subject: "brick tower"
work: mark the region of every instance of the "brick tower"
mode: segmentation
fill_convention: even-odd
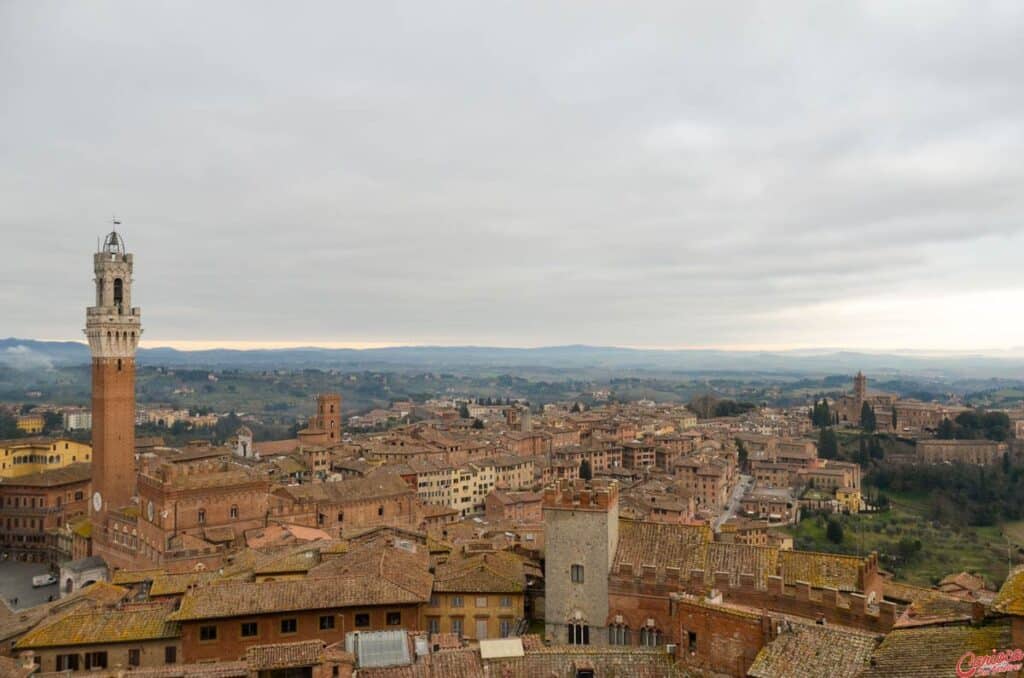
[[[858,411],[857,413],[859,417],[859,409],[865,400],[867,393],[867,378],[860,370],[854,378],[854,397],[857,402]]]
[[[317,394],[317,413],[315,417],[316,426],[325,432],[327,439],[327,444],[334,444],[339,442],[341,433],[341,395],[337,393]]]
[[[133,256],[125,253],[123,239],[115,230],[107,235],[99,252],[94,255],[95,305],[87,309],[85,334],[88,338],[92,359],[92,410],[93,418],[92,495],[89,508],[96,545],[106,544],[107,513],[130,505],[136,482],[135,455],[135,356],[138,340],[141,334],[140,309],[131,306]]]

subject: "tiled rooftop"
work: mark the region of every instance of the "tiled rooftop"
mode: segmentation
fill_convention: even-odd
[[[246,662],[252,670],[261,671],[312,666],[322,662],[324,654],[324,643],[319,640],[263,645],[248,648],[246,652]]]
[[[438,567],[435,574],[434,591],[443,592],[488,593],[519,593],[525,589],[525,573],[522,559],[515,555],[504,552],[496,552],[467,557],[455,558]]]
[[[375,574],[359,574],[319,579],[314,586],[308,579],[272,581],[258,583],[232,580],[215,582],[205,587],[191,591],[183,597],[180,609],[172,615],[173,619],[182,621],[234,617],[242,615],[268,614],[285,611],[326,609],[393,604],[412,604],[429,600],[429,587],[425,595],[413,592]]]
[[[1019,566],[1010,574],[997,595],[993,604],[993,610],[1007,614],[1024,616],[1024,566]]]
[[[417,600],[429,600],[433,579],[429,569],[430,564],[428,551],[421,546],[414,552],[381,543],[355,546],[347,553],[326,560],[320,565],[311,569],[308,574],[310,578],[320,579],[341,576],[369,576],[402,589]]]
[[[791,624],[760,651],[747,674],[754,678],[818,678],[822,676],[833,678],[855,678],[868,666],[871,655],[878,643],[872,635],[852,633],[833,627],[808,624]]]
[[[692,555],[695,546],[708,543],[711,539],[710,529],[705,526],[701,527],[626,520],[619,521],[619,541],[614,560],[613,571],[617,571],[620,563],[630,563],[637,572],[642,564],[654,564],[659,570],[668,567],[680,567],[692,560]]]
[[[967,625],[949,626],[936,626],[894,630],[887,635],[870,660],[870,666],[860,675],[866,678],[918,678],[926,676],[956,676],[955,669],[958,659],[967,652],[988,656],[993,650],[1009,649],[1011,641],[1009,623],[999,622],[977,627]]]
[[[783,578],[785,584],[791,585],[799,581],[807,582],[816,587],[829,587],[844,591],[858,591],[858,579],[859,567],[864,563],[863,559],[855,556],[849,556],[811,552],[786,550],[779,552],[779,573]]]
[[[102,608],[70,613],[52,622],[37,627],[24,635],[17,643],[17,649],[24,649],[143,641],[176,638],[180,636],[179,624],[167,620],[172,606],[151,603],[136,606],[126,606],[122,609]]]

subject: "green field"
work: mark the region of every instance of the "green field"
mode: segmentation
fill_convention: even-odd
[[[884,512],[838,517],[844,531],[843,542],[837,545],[827,540],[825,520],[813,515],[787,531],[794,536],[794,548],[859,555],[878,550],[882,568],[895,574],[898,579],[920,586],[931,586],[946,575],[964,570],[982,575],[994,585],[1000,584],[1007,575],[1008,544],[1003,535],[1004,530],[1012,543],[1011,554],[1014,564],[1021,562],[1021,550],[1024,546],[1024,520],[1002,526],[956,528],[927,520],[927,497],[890,494],[891,508]],[[901,556],[899,545],[901,540],[920,541],[920,551],[907,558]]]

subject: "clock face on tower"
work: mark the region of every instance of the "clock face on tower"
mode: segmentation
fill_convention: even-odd
[[[92,500],[94,511],[99,512],[102,507],[102,497],[99,491],[95,491],[93,495]]]

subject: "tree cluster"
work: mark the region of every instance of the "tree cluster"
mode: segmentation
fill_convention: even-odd
[[[828,404],[827,399],[822,398],[820,402],[816,400],[810,411],[810,417],[814,426],[821,428],[829,426],[838,423],[838,412],[832,412]]]
[[[737,416],[756,409],[757,405],[753,403],[728,399],[719,399],[709,394],[694,397],[686,406],[700,418],[704,419],[716,417],[724,417]]]
[[[858,452],[855,460],[860,466],[866,467],[870,464],[871,460],[880,460],[884,458],[885,454],[884,449],[878,436],[874,435],[861,435],[859,438]]]
[[[861,427],[865,432],[872,433],[877,430],[877,421],[874,409],[870,406],[868,402],[863,402],[860,417],[860,421]]]
[[[943,419],[936,431],[936,437],[940,439],[986,439],[996,441],[1004,441],[1009,438],[1011,429],[1008,415],[1003,412],[987,412],[983,410],[975,410],[961,413],[954,421]]]
[[[818,444],[818,456],[822,459],[838,459],[839,453],[838,440],[834,430],[828,427],[820,429]]]
[[[864,480],[881,490],[927,496],[929,500],[929,517],[933,520],[953,525],[989,526],[1002,520],[1011,521],[1024,519],[1024,465],[1006,458],[1001,465],[981,466],[959,463],[930,466],[882,466],[872,471]]]

